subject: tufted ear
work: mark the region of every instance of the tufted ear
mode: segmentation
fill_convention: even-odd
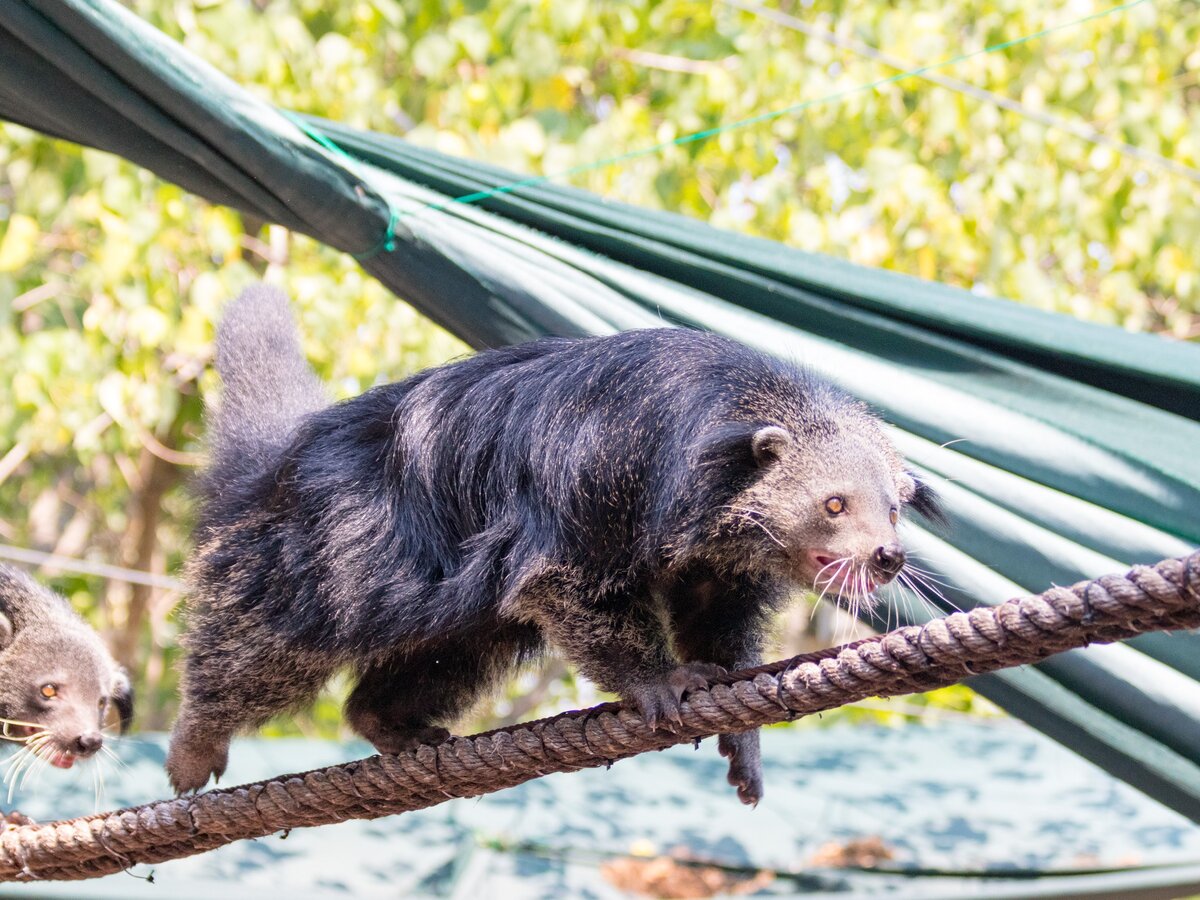
[[[919,478],[911,473],[904,473],[912,482],[911,494],[905,503],[911,508],[932,524],[944,527],[949,523],[940,499],[935,490]]]
[[[754,459],[759,467],[765,467],[777,461],[792,443],[791,435],[783,428],[775,425],[771,425],[756,430],[751,439],[751,447]]]
[[[124,668],[118,667],[114,675],[111,690],[111,698],[118,711],[120,733],[126,733],[133,719],[133,709],[134,693],[130,679]]]
[[[6,614],[0,611],[0,652],[7,648],[12,642],[14,635],[14,631],[12,623]]]

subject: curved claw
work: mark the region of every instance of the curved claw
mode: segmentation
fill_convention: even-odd
[[[18,811],[13,810],[3,814],[0,823],[4,826],[18,827],[20,826],[37,824],[34,819],[25,815]]]
[[[211,777],[219,780],[227,765],[229,740],[212,740],[208,741],[192,740],[183,735],[177,734],[172,737],[166,763],[166,768],[171,786],[179,796],[200,791]]]
[[[650,728],[663,728],[676,734],[682,726],[682,701],[685,694],[691,691],[707,689],[711,679],[725,675],[727,670],[718,665],[707,663],[687,663],[670,670],[658,678],[637,684],[625,692],[626,698],[634,703]]]
[[[711,681],[727,674],[727,669],[717,664],[693,662],[678,666],[667,675],[667,682],[676,690],[679,700],[686,693],[690,691],[707,689]]]
[[[755,807],[764,794],[759,739],[757,730],[738,734],[721,734],[718,739],[718,749],[721,755],[730,760],[727,781],[736,788],[738,799],[744,804]]]
[[[437,745],[450,737],[450,731],[442,726],[424,726],[380,728],[375,734],[367,736],[379,753],[395,755],[402,752],[414,750],[422,744]]]

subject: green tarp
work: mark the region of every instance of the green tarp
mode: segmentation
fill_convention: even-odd
[[[951,586],[946,593],[957,604],[987,603],[1186,552],[1200,540],[1200,347],[1098,326],[713,229],[683,217],[610,203],[577,190],[541,182],[491,194],[467,205],[450,199],[510,183],[520,177],[478,162],[452,158],[387,137],[282,112],[248,93],[111,0],[0,3],[0,116],[58,137],[117,153],[198,194],[359,255],[363,267],[429,316],[476,346],[503,344],[546,333],[585,334],[669,323],[712,329],[811,366],[876,406],[894,424],[903,450],[945,496],[953,522],[940,534],[913,528],[908,542]],[[971,685],[1081,754],[1197,822],[1200,817],[1200,638],[1182,634],[1145,636],[1120,647],[1071,652],[1031,669],[976,678]],[[879,614],[887,622],[921,620],[921,607],[900,597]]]

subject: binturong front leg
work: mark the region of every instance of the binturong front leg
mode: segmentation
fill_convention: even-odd
[[[779,606],[784,593],[775,583],[759,579],[720,579],[706,571],[690,572],[671,585],[666,594],[673,625],[676,647],[683,660],[717,665],[732,671],[761,664],[762,644],[768,629],[771,613]],[[736,788],[739,799],[745,804],[756,805],[763,795],[763,784],[759,732],[755,729],[747,732],[718,735],[718,751],[729,760],[728,781]]]
[[[553,591],[538,592],[537,598],[530,603],[531,613],[544,635],[589,679],[635,705],[649,726],[676,731],[681,724],[681,701],[687,691],[707,687],[709,679],[725,672],[719,666],[697,661],[682,665],[673,653],[661,610],[651,596],[624,592],[593,593],[573,586],[565,590],[560,583]]]

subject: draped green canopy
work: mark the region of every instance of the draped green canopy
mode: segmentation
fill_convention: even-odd
[[[119,154],[205,198],[295,230],[358,256],[363,267],[424,313],[475,346],[504,344],[543,334],[591,334],[667,323],[716,330],[813,368],[875,406],[894,426],[900,447],[944,496],[952,523],[940,532],[912,528],[907,540],[928,566],[948,581],[947,596],[964,608],[1186,552],[1200,542],[1200,347],[1112,329],[714,229],[685,217],[630,207],[540,180],[496,192],[521,177],[479,162],[453,158],[385,136],[284,112],[254,97],[112,0],[8,1],[0,4],[0,117],[61,138]],[[1200,823],[1200,637],[1189,633],[1147,635],[1123,645],[1065,653],[1034,667],[973,678],[972,687],[1107,770]],[[929,612],[898,593],[878,613],[883,620],[919,621]]]

